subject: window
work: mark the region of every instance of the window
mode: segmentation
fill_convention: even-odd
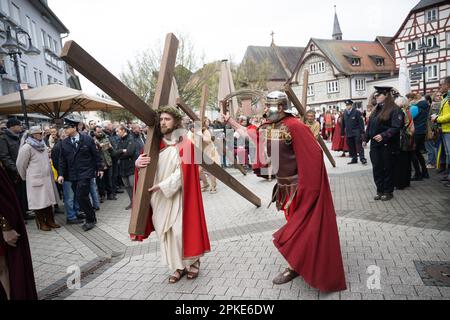
[[[39,71],[39,77],[40,85],[43,86],[44,85],[43,80],[43,72],[41,71]]]
[[[326,71],[325,66],[325,62],[321,61],[323,62],[319,62],[318,65],[318,72],[320,73],[324,73]]]
[[[338,81],[331,81],[327,83],[328,93],[335,93],[339,92],[339,86]]]
[[[38,70],[36,69],[34,69],[34,73],[35,87],[38,87],[39,85]]]
[[[436,36],[429,36],[429,38],[428,36],[426,40],[427,42],[427,46],[430,47],[437,47],[438,45],[438,40]]]
[[[10,11],[9,2],[8,0],[0,0],[0,10],[8,16],[10,15]]]
[[[447,32],[446,35],[446,43],[447,47],[450,47],[450,32]]]
[[[317,64],[315,63],[313,64],[311,64],[309,70],[310,68],[310,74],[317,74]]]
[[[45,31],[41,29],[41,40],[42,48],[46,47],[47,45],[47,36]]]
[[[58,44],[56,40],[54,40],[54,51],[57,55],[58,54],[59,48],[58,49]]]
[[[307,94],[308,97],[314,96],[314,86],[312,85],[308,85],[308,89]]]
[[[21,82],[24,83],[28,83],[28,69],[27,65],[22,63],[20,67],[21,78]]]
[[[384,58],[376,58],[375,61],[377,66],[383,66],[385,65],[385,61]]]
[[[356,91],[365,91],[366,80],[364,79],[355,79],[356,89]]]
[[[37,46],[38,38],[37,33],[36,22],[34,21],[32,21],[31,28],[31,36],[33,40],[33,45]]]
[[[351,62],[352,66],[360,66],[361,64],[361,59],[359,58],[351,58]]]
[[[439,79],[439,75],[438,64],[434,65],[427,66],[427,81],[434,81]]]
[[[417,47],[417,45],[415,41],[411,41],[413,42],[408,42],[407,45],[407,54],[411,53],[415,51],[416,51]]]
[[[426,22],[431,22],[437,20],[437,9],[435,8],[433,9],[431,9],[426,12]]]
[[[11,4],[11,17],[16,23],[20,25],[21,24],[20,15],[20,9],[16,4],[12,3]]]
[[[48,83],[49,85],[52,84],[52,76],[48,75]]]
[[[53,40],[51,36],[49,34],[48,36],[48,41],[47,45],[48,43],[48,47],[52,52],[53,50]]]

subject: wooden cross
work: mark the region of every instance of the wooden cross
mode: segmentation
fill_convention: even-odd
[[[300,116],[304,119],[306,112],[306,103],[302,104],[296,95],[291,86],[289,82],[284,87],[285,92],[290,100],[299,112]],[[319,144],[329,160],[333,167],[336,167],[336,163],[328,148],[323,140],[323,139],[320,135],[316,138]],[[305,80],[304,84],[304,88],[308,86],[308,71],[305,72],[304,80]],[[305,101],[306,95],[304,94],[303,100]]]
[[[144,235],[150,207],[150,193],[146,191],[151,187],[154,181],[159,155],[159,121],[157,112],[144,102],[125,85],[98,62],[74,41],[70,41],[65,44],[61,54],[62,59],[77,70],[89,80],[141,120],[149,127],[147,142],[143,151],[152,158],[150,165],[139,173],[141,177],[136,188],[136,192],[133,203],[133,207],[129,230],[129,234]],[[164,51],[153,107],[155,108],[168,104],[170,92],[178,46],[178,39],[172,34],[168,34]],[[259,207],[261,206],[261,200],[220,167],[202,164],[208,171],[249,201]]]

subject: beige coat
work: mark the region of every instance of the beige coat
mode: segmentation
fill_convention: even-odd
[[[26,185],[29,209],[32,210],[38,210],[47,208],[56,204],[56,188],[51,168],[47,147],[44,152],[39,152],[30,145],[29,144],[25,144],[20,148],[16,164],[18,171],[22,179],[26,181]]]

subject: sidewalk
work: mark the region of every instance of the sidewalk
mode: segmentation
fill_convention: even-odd
[[[66,226],[50,233],[38,232],[32,223],[28,226],[36,277],[40,298],[53,299],[300,299],[450,299],[450,284],[431,279],[426,271],[432,268],[444,268],[450,264],[450,203],[449,190],[433,179],[420,183],[414,183],[410,189],[395,193],[395,199],[387,203],[373,201],[374,189],[370,165],[347,166],[349,158],[339,158],[340,153],[334,153],[339,167],[332,169],[326,159],[336,209],[348,288],[345,292],[325,295],[310,287],[300,278],[289,284],[279,287],[272,284],[271,279],[285,268],[286,264],[271,242],[272,235],[285,221],[282,213],[277,213],[273,207],[267,208],[273,184],[251,175],[245,177],[235,170],[228,171],[263,199],[263,205],[259,210],[219,182],[217,195],[204,194],[204,202],[212,250],[202,261],[200,278],[192,282],[184,279],[175,285],[168,285],[168,271],[160,262],[160,247],[154,235],[144,244],[130,242],[128,236],[128,227],[130,212],[123,210],[128,203],[126,195],[121,195],[118,201],[107,201],[98,213],[98,228],[84,234],[79,226]],[[73,291],[66,288],[67,266],[74,264],[80,266],[82,271],[82,289]],[[366,271],[370,266],[379,266],[381,286],[380,290],[368,290],[367,281],[370,276]],[[63,216],[57,216],[58,222],[64,222]]]

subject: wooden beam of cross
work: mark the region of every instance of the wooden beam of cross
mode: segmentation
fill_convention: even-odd
[[[201,126],[205,125],[204,124],[206,109],[208,101],[209,93],[209,89],[207,85],[204,85],[202,89],[202,93],[200,107],[200,116]]]
[[[296,108],[298,111],[301,117],[304,118],[306,113],[306,109],[304,105],[301,103],[290,85],[291,84],[286,84],[284,90],[290,100]],[[320,135],[317,139],[319,144],[329,160],[333,167],[336,167],[336,163],[328,148]]]
[[[258,197],[218,165],[211,160],[206,154],[203,154],[203,160],[201,166],[205,169],[211,174],[240,195],[256,206],[261,208],[261,199]],[[195,122],[201,120],[192,109],[183,102],[181,98],[177,98],[177,106],[191,118]],[[202,151],[196,148],[195,152],[201,154]],[[203,149],[204,151],[208,144],[203,143]]]
[[[148,167],[140,172],[141,177],[136,188],[136,192],[133,203],[133,207],[129,230],[130,234],[140,235],[144,235],[150,207],[150,194],[146,191],[152,186],[156,172],[157,163],[159,156],[159,145],[160,141],[157,129],[158,120],[156,111],[151,108],[118,79],[77,44],[71,40],[65,44],[60,57],[67,63],[79,71],[79,72],[122,105],[149,126],[147,142],[143,151],[153,159]],[[172,34],[167,34],[166,43],[153,106],[157,107],[167,103],[169,98],[178,45],[178,39]]]
[[[83,49],[75,41],[70,41],[65,44],[60,57],[98,87],[121,104],[125,108],[148,125],[149,129],[147,143],[145,148],[150,150],[149,154],[152,159],[152,163],[147,172],[147,177],[153,170],[153,176],[156,172],[156,166],[159,155],[159,140],[155,127],[158,123],[157,113],[126,86]],[[157,93],[155,97],[154,105],[163,105],[164,101],[168,99],[173,73],[170,69],[174,69],[176,53],[174,53],[179,42],[174,35],[170,34],[167,37],[163,60],[158,81]],[[140,235],[144,235],[150,204],[150,195],[146,190],[151,187],[154,179],[140,179],[137,187],[140,191],[140,197],[137,190],[135,198],[139,205],[133,204],[132,218],[130,222],[130,234]],[[260,199],[253,195],[252,201],[258,208],[261,204]],[[243,186],[236,182],[236,187],[232,187],[236,192],[240,192]],[[217,178],[226,180],[228,177],[222,173],[217,175]],[[149,146],[151,140],[151,146]]]

